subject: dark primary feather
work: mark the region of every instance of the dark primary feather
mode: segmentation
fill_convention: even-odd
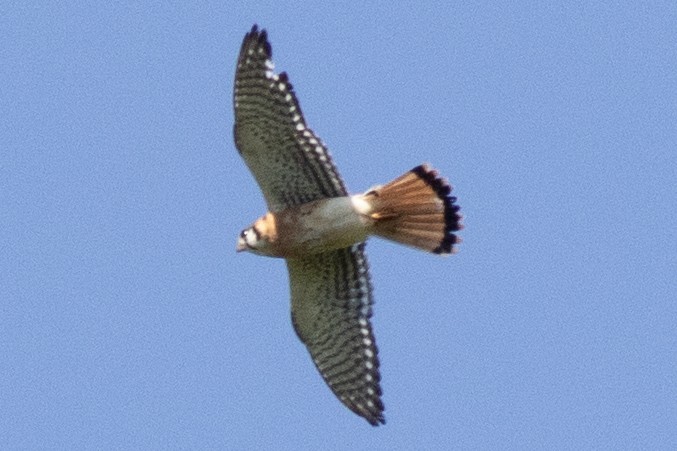
[[[348,193],[324,143],[307,127],[293,88],[285,72],[275,75],[271,58],[272,52],[265,30],[259,31],[255,24],[243,40],[236,71],[234,95],[235,122],[234,131],[236,146],[258,183],[271,211],[278,211],[284,208],[324,198],[344,196]]]
[[[292,309],[292,322],[299,337],[305,344],[316,366],[328,385],[339,399],[350,409],[374,426],[385,423],[381,394],[378,352],[370,321],[373,300],[368,265],[364,252],[364,243],[347,248],[297,259],[287,259],[291,287]]]

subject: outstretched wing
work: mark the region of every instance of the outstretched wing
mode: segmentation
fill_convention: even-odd
[[[369,319],[372,313],[372,293],[368,266],[364,251],[364,242],[348,248],[295,259],[287,259],[291,288],[292,320],[297,334],[307,347],[316,366],[326,382],[338,398],[349,408],[375,426],[385,422],[381,397],[379,366],[376,344]]]
[[[270,211],[278,211],[284,208],[323,198],[344,196],[348,194],[327,149],[318,137],[307,127],[297,99],[286,73],[275,74],[273,70],[272,53],[265,29],[260,32],[255,24],[243,40],[236,71],[234,97],[235,123],[234,130],[235,142],[238,149],[262,190]]]

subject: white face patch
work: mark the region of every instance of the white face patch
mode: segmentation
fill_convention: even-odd
[[[249,228],[242,230],[239,236],[236,251],[240,252],[245,251],[254,252],[257,250],[258,242],[258,237],[256,232],[253,226],[249,227]]]
[[[250,247],[257,247],[259,240],[258,235],[254,227],[252,227],[247,230],[245,235],[245,239],[247,243]]]
[[[238,250],[244,251],[245,250],[251,251],[256,249],[258,244],[258,237],[254,227],[250,227],[241,231],[238,243]]]

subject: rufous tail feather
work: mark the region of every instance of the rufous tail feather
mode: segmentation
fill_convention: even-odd
[[[448,254],[457,252],[456,245],[462,241],[455,233],[463,228],[462,219],[455,197],[450,195],[452,189],[447,180],[441,178],[436,170],[425,164],[416,167],[389,183],[372,189],[363,195],[364,200],[369,203],[371,212],[369,216],[374,220],[373,233],[378,236],[419,249],[439,254]]]

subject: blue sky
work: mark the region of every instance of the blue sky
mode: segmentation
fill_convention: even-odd
[[[677,7],[674,2],[563,2],[559,4],[460,2],[346,6],[274,1],[259,4],[230,2],[126,4],[28,2],[0,7],[0,375],[0,448],[86,449],[267,449],[677,448],[677,237]],[[327,143],[350,190],[358,192],[391,179],[423,161],[430,162],[451,181],[467,220],[460,252],[446,260],[374,239],[367,245],[376,297],[374,326],[380,352],[387,425],[375,429],[343,407],[324,384],[290,324],[287,276],[283,261],[234,253],[237,233],[266,210],[263,198],[232,143],[232,80],[241,39],[255,21],[269,31],[276,68],[288,72],[310,127]]]

